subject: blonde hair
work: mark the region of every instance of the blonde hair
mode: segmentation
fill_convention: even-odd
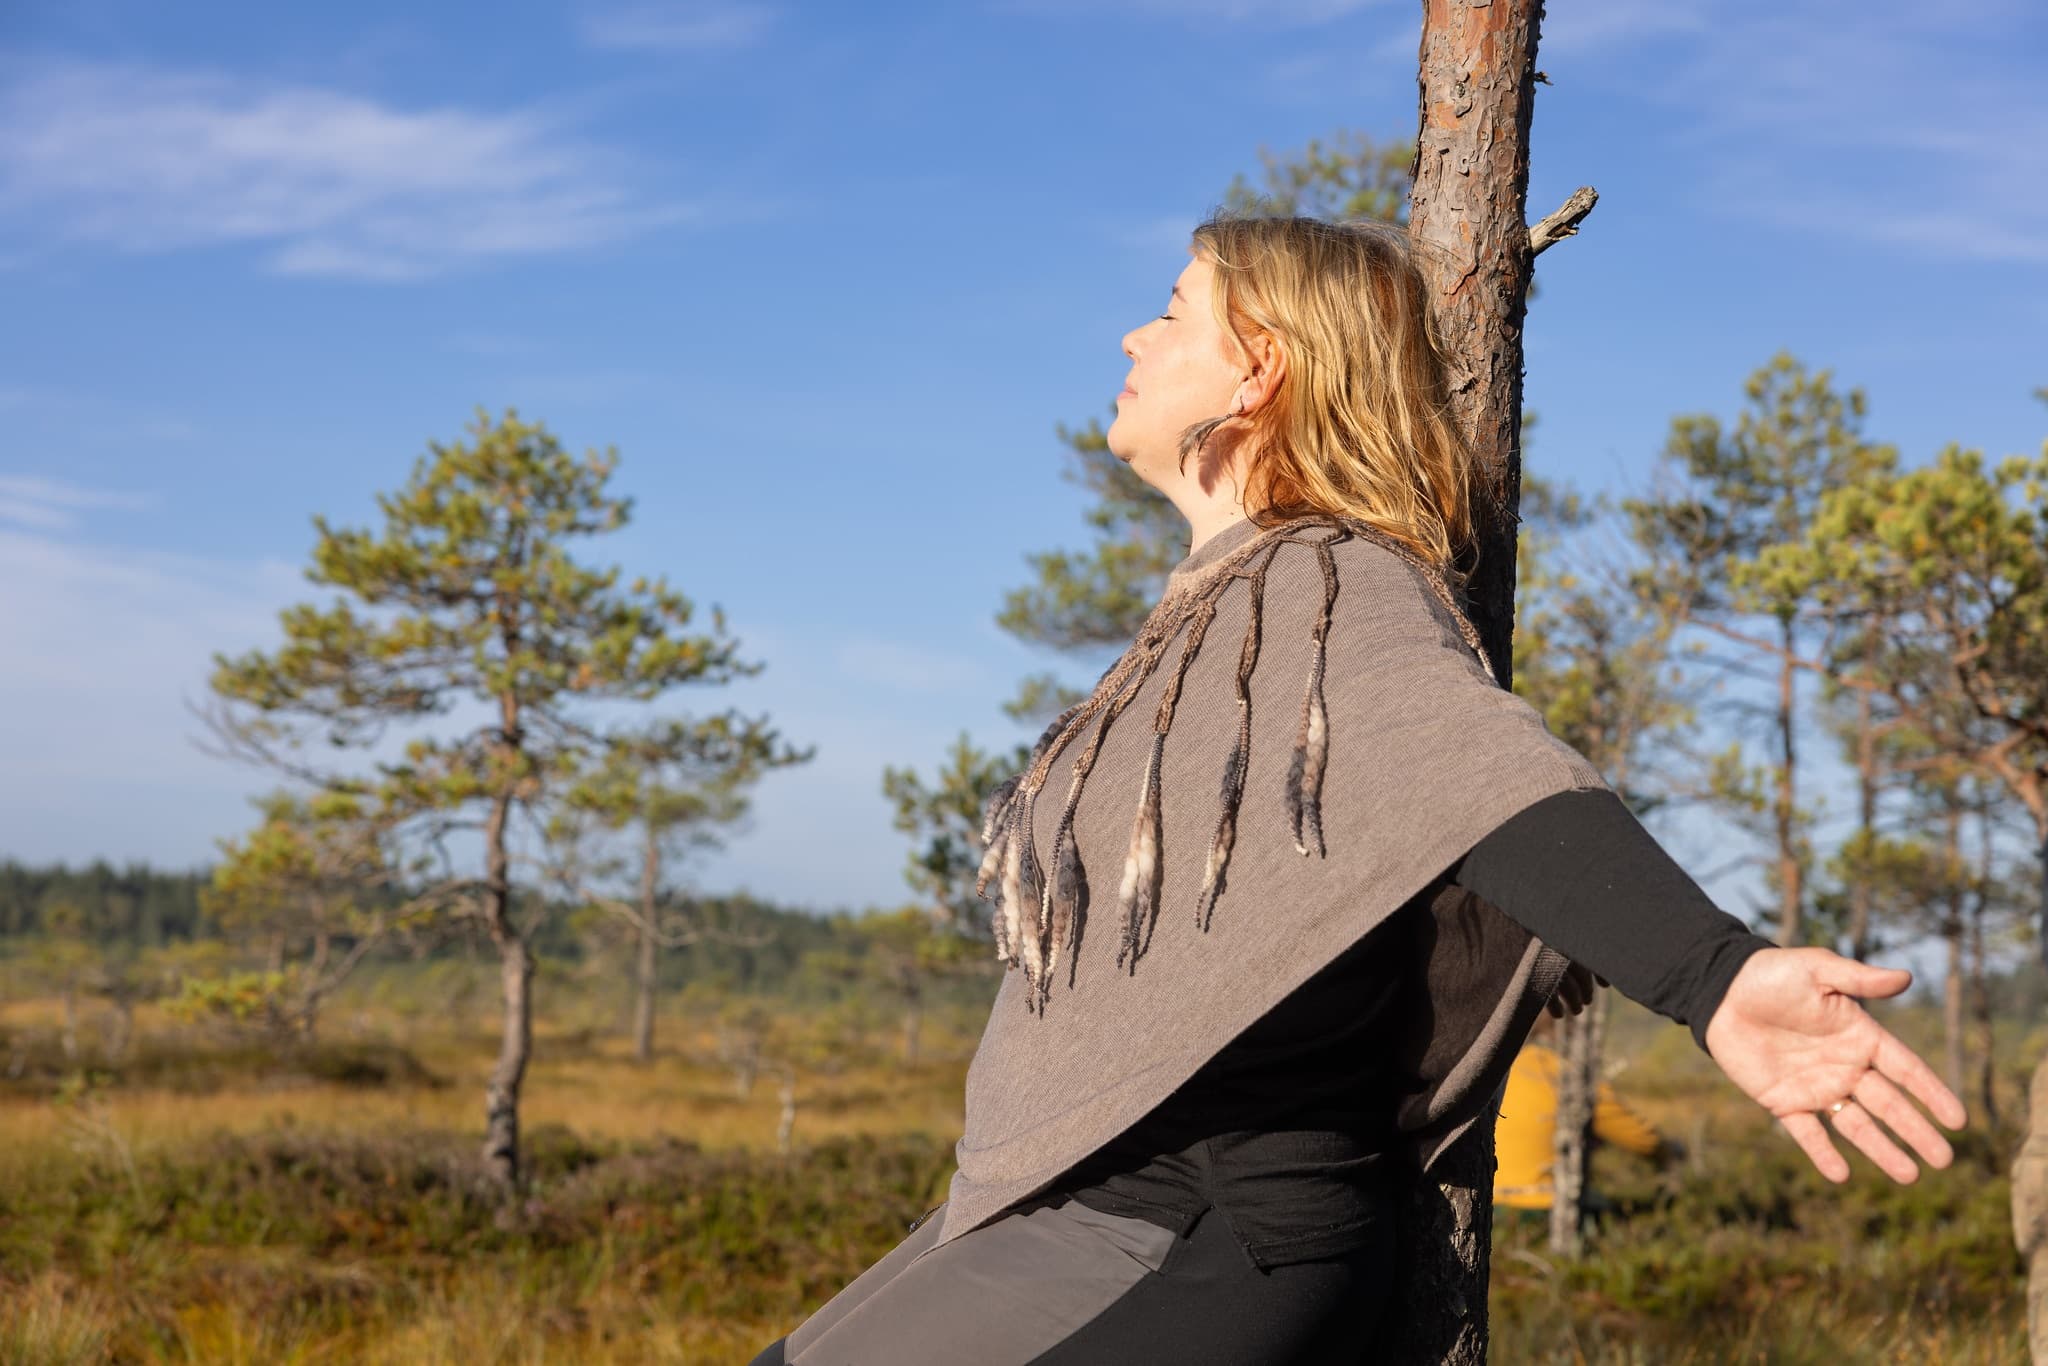
[[[1315,513],[1356,518],[1410,547],[1461,591],[1476,559],[1471,448],[1449,405],[1449,364],[1430,307],[1430,291],[1405,230],[1378,222],[1334,222],[1305,217],[1225,213],[1195,228],[1192,245],[1214,265],[1212,298],[1219,322],[1241,349],[1248,334],[1268,333],[1286,354],[1285,376],[1272,400],[1237,420],[1251,424],[1243,500],[1256,521]],[[1189,427],[1182,444],[1183,455],[1198,447],[1227,417]]]

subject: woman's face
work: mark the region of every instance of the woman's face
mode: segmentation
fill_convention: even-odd
[[[1192,424],[1228,413],[1244,376],[1230,339],[1214,318],[1211,296],[1213,265],[1196,252],[1173,286],[1165,314],[1124,335],[1121,347],[1133,363],[1123,391],[1117,396],[1117,415],[1106,433],[1108,450],[1154,487],[1179,476],[1181,433]]]

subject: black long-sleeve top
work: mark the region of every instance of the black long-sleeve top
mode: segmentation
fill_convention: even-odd
[[[1052,1189],[1101,1211],[1134,1215],[1183,1233],[1211,1205],[1222,1213],[1255,1263],[1264,1266],[1335,1256],[1360,1246],[1386,1210],[1397,1068],[1385,1043],[1404,1011],[1411,906],[1362,938],[1227,1045],[1153,1111],[1054,1183]],[[1488,834],[1445,874],[1575,961],[1595,971],[1632,999],[1689,1027],[1703,1049],[1706,1025],[1749,954],[1770,944],[1717,906],[1662,849],[1613,792],[1569,789],[1538,801]]]

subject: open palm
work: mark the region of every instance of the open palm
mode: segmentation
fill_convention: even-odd
[[[1912,980],[1909,971],[1869,966],[1819,948],[1759,950],[1744,963],[1709,1023],[1704,1036],[1710,1054],[1739,1088],[1775,1115],[1824,1176],[1836,1183],[1847,1179],[1850,1167],[1831,1141],[1821,1116],[1826,1113],[1835,1130],[1895,1180],[1906,1183],[1917,1179],[1918,1167],[1890,1136],[1894,1134],[1934,1168],[1948,1167],[1954,1154],[1948,1142],[1906,1095],[1916,1097],[1946,1128],[1959,1129],[1967,1118],[1961,1101],[1920,1058],[1865,1011],[1856,998],[1886,998],[1904,991]]]

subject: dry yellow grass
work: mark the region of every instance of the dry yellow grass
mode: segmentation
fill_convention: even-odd
[[[449,1085],[375,1088],[298,1079],[289,1084],[232,1079],[202,1095],[151,1087],[114,1087],[101,1097],[106,1124],[137,1153],[182,1147],[215,1133],[245,1134],[281,1127],[358,1131],[402,1127],[477,1131],[481,1136],[484,1082],[496,1052],[488,1017],[430,1033],[410,1029],[387,1012],[358,1011],[345,1031],[329,1026],[327,1036],[403,1037],[410,1052]],[[715,1047],[710,1032],[687,1021],[665,1021],[657,1058],[645,1066],[632,1061],[628,1041],[540,1029],[523,1089],[522,1122],[528,1128],[559,1123],[586,1137],[627,1141],[676,1136],[709,1147],[774,1148],[781,1114],[777,1079],[765,1071],[742,1099],[730,1072],[701,1062]],[[960,1106],[966,1067],[956,1048],[914,1068],[883,1066],[798,1070],[795,1142],[859,1134],[957,1134],[963,1121]],[[42,1098],[0,1096],[0,1178],[69,1137],[77,1127],[71,1112]],[[23,1001],[0,1006],[0,1025],[54,1032],[61,1017],[54,1001]],[[175,1032],[178,1024],[147,1010],[138,1013],[137,1034]]]
[[[1986,1291],[1947,1310],[1917,1302],[1950,1247],[1982,1265],[1976,1287],[2006,1275],[1984,1237],[1947,1233],[1906,1205],[1860,1204],[1887,1232],[1871,1237],[1824,1237],[1739,1227],[1696,1197],[1712,1187],[1764,1199],[1790,1186],[1769,1121],[1731,1089],[1681,1031],[1650,1028],[1617,1011],[1615,1058],[1633,1060],[1618,1083],[1640,1109],[1711,1162],[1672,1178],[1695,1189],[1689,1230],[1656,1213],[1607,1234],[1606,1252],[1638,1269],[1590,1278],[1500,1245],[1495,1284],[1496,1351],[1501,1360],[1667,1361],[1999,1361],[2017,1337],[2016,1301]],[[144,1305],[116,1273],[94,1278],[75,1262],[10,1275],[0,1325],[0,1359],[41,1362],[158,1361],[241,1363],[742,1363],[796,1320],[752,1321],[753,1307],[720,1317],[652,1299],[636,1289],[649,1263],[611,1265],[608,1240],[577,1243],[597,1255],[528,1265],[518,1254],[472,1260],[441,1250],[356,1262],[307,1244],[195,1246],[156,1239],[153,1247],[119,1249],[181,1294]],[[83,1161],[119,1183],[121,1154],[177,1156],[219,1134],[254,1135],[285,1129],[352,1135],[436,1130],[481,1136],[483,1081],[495,1051],[495,1019],[476,1011],[453,1017],[359,1002],[329,1017],[326,1038],[397,1039],[446,1086],[262,1080],[219,1066],[212,1090],[119,1084],[69,1106],[22,1091],[0,1097],[0,1183],[68,1183]],[[707,1149],[773,1150],[780,1109],[776,1076],[765,1070],[746,1098],[737,1096],[704,1018],[664,1017],[658,1059],[635,1065],[624,1040],[594,1030],[567,1010],[568,1024],[542,1025],[523,1094],[526,1131],[559,1124],[588,1140],[688,1139]],[[927,1064],[905,1069],[882,1057],[799,1070],[796,1139],[800,1146],[843,1135],[955,1135],[971,1035],[958,1018],[930,1030]],[[1682,1276],[1703,1304],[1683,1325],[1728,1319],[1732,1303],[1748,1327],[1710,1348],[1673,1350],[1660,1298]],[[0,1008],[0,1032],[54,1036],[62,1015],[54,1001],[14,1001]],[[294,1305],[295,1286],[348,1307],[315,1323]],[[1746,1267],[1762,1256],[1774,1263],[1751,1288],[1763,1298],[1727,1300],[1718,1287],[1751,1284]],[[1853,1290],[1859,1282],[1904,1287],[1909,1293],[1874,1308]],[[137,1037],[159,1042],[180,1027],[145,1010]],[[1994,1178],[1959,1168],[1931,1182],[1929,1193]],[[1840,1197],[1828,1193],[1799,1216],[1843,1221]],[[1648,1353],[1637,1335],[1662,1321],[1665,1347]],[[136,1347],[139,1323],[155,1323],[165,1345]],[[684,1286],[710,1274],[706,1261],[682,1267]],[[91,1048],[99,1023],[89,1016],[81,1031]]]

